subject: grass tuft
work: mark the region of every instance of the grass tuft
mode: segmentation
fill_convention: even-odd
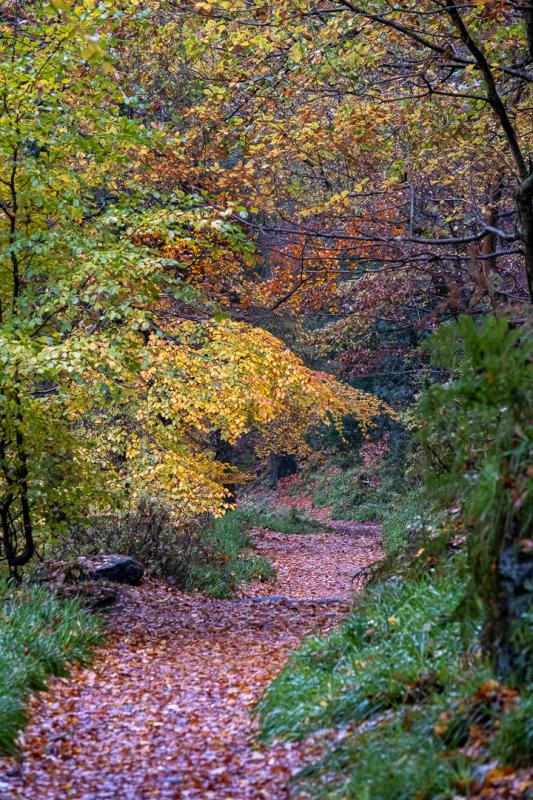
[[[327,524],[311,518],[303,513],[296,507],[273,506],[267,503],[253,504],[244,505],[235,512],[246,527],[263,527],[275,532],[291,534],[304,534],[327,530]]]
[[[252,547],[252,542],[246,531],[248,524],[246,516],[237,511],[230,511],[221,518],[216,520],[213,526],[208,528],[202,532],[202,540],[209,556],[209,559],[201,558],[190,564],[182,586],[187,590],[198,590],[209,596],[222,599],[230,596],[240,583],[256,579],[271,580],[276,576],[274,568],[266,558],[242,552]]]
[[[10,754],[16,751],[16,735],[26,722],[26,706],[29,694],[33,691],[46,689],[46,679],[52,676],[65,676],[69,674],[69,666],[75,663],[86,663],[90,658],[94,648],[102,639],[100,621],[82,609],[76,601],[59,600],[43,587],[16,587],[2,580],[0,584],[0,753]]]

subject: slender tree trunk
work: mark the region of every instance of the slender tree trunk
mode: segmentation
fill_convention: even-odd
[[[484,643],[487,650],[492,656],[494,667],[499,677],[505,680],[517,680],[521,682],[529,682],[533,677],[533,664],[531,664],[531,650],[528,644],[531,636],[530,627],[527,617],[533,603],[533,554],[520,547],[520,538],[525,534],[519,520],[515,519],[512,534],[503,541],[496,563],[494,593],[485,624]]]
[[[34,534],[30,500],[28,457],[23,428],[24,420],[21,398],[15,377],[15,386],[8,391],[4,389],[3,393],[7,400],[6,410],[0,417],[0,470],[3,475],[5,489],[0,501],[0,533],[4,556],[11,574],[14,578],[18,578],[18,569],[30,561],[35,552]],[[16,248],[19,224],[18,173],[19,169],[20,145],[18,140],[13,147],[9,180],[5,182],[8,187],[11,202],[2,208],[8,222],[12,284],[11,302],[9,312],[12,319],[17,317],[20,296],[23,290],[20,259]],[[20,139],[21,135],[17,119],[17,133]]]
[[[526,273],[530,299],[533,303],[533,171],[520,185],[516,193],[516,200],[519,218],[519,229],[524,248],[524,256]]]
[[[18,568],[29,562],[34,554],[35,548],[29,491],[29,481],[28,460],[23,433],[21,429],[22,419],[19,399],[16,395],[17,410],[15,417],[16,431],[12,441],[8,441],[4,438],[0,443],[0,466],[6,486],[6,492],[0,500],[0,532],[3,551],[11,576],[17,578]],[[2,420],[5,428],[6,420]],[[12,458],[13,464],[9,463]]]
[[[453,0],[446,0],[446,9],[461,39],[476,61],[485,82],[487,93],[487,102],[491,107],[506,139],[518,173],[520,184],[515,196],[519,218],[520,235],[524,248],[525,267],[530,298],[533,302],[533,171],[522,150],[521,143],[513,124],[511,114],[498,89],[495,75],[490,63],[482,48],[466,25],[459,8]],[[526,24],[531,10],[529,1],[524,10]]]

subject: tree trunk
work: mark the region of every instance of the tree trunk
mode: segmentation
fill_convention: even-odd
[[[531,621],[526,618],[533,608],[533,554],[521,547],[519,542],[511,542],[501,551],[497,567],[498,591],[496,603],[497,617],[494,621],[492,641],[485,642],[493,653],[494,665],[499,676],[504,679],[512,679],[528,683],[533,677],[533,668],[531,648]]]
[[[12,577],[18,578],[18,569],[30,561],[35,552],[35,546],[29,492],[29,482],[28,459],[22,428],[22,414],[18,392],[15,391],[13,399],[16,405],[15,418],[15,435],[10,439],[3,438],[0,442],[0,466],[5,484],[5,492],[0,499],[0,534],[4,557]],[[5,416],[1,423],[6,426]]]
[[[516,200],[519,218],[520,235],[524,246],[524,256],[528,287],[530,299],[533,303],[533,173],[531,173],[526,180],[521,183],[516,193]]]

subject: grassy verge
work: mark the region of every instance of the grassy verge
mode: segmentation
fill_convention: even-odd
[[[331,507],[332,518],[363,522],[382,522],[387,514],[401,503],[404,489],[396,476],[385,473],[376,477],[375,470],[364,469],[361,465],[338,472],[334,471],[331,475],[323,475],[317,481],[313,500],[316,507]]]
[[[267,503],[261,504],[255,504],[243,505],[235,512],[246,527],[261,527],[277,532],[291,534],[303,534],[326,530],[327,525],[311,518],[302,513],[298,508],[294,507],[273,506]]]
[[[480,654],[477,620],[461,621],[460,611],[465,592],[463,556],[459,555],[423,577],[397,578],[371,586],[343,625],[326,637],[315,636],[307,640],[268,689],[258,706],[262,739],[300,740],[316,734],[324,743],[322,757],[299,773],[295,780],[299,791],[316,800],[391,800],[453,800],[485,791],[488,797],[498,797],[498,781],[511,779],[515,770],[533,763],[533,687],[520,693],[498,683]]]
[[[93,649],[101,640],[101,626],[99,620],[82,610],[76,602],[59,600],[42,587],[16,588],[2,580],[0,584],[0,753],[7,754],[15,752],[17,732],[25,725],[27,700],[32,691],[44,689],[49,676],[66,676],[72,663],[85,663],[90,659]]]
[[[250,552],[253,544],[246,531],[251,528],[266,528],[273,531],[289,534],[300,534],[324,530],[325,526],[305,516],[298,509],[273,506],[266,504],[249,504],[228,513],[201,532],[201,542],[204,549],[203,556],[193,559],[183,575],[180,585],[187,590],[199,590],[210,596],[220,598],[228,597],[240,583],[255,579],[275,579],[275,570],[266,558],[257,556]]]
[[[216,520],[213,526],[202,532],[201,536],[207,557],[200,556],[191,562],[182,581],[182,587],[187,590],[199,590],[209,596],[223,598],[230,596],[240,583],[256,579],[275,579],[275,570],[267,559],[244,551],[252,548],[252,542],[246,532],[248,525],[248,517],[239,511],[233,511]]]
[[[428,579],[380,586],[368,591],[341,628],[335,630],[326,638],[319,636],[308,639],[292,658],[287,667],[274,681],[259,706],[263,734],[268,737],[283,735],[290,738],[300,738],[317,729],[340,723],[363,722],[406,701],[410,702],[423,692],[439,691],[450,675],[458,672],[461,649],[459,623],[449,621],[461,598],[462,583],[455,577],[441,580],[436,586]]]
[[[350,460],[333,457],[318,464],[311,464],[297,475],[291,487],[292,494],[312,497],[312,503],[317,508],[330,508],[332,519],[362,522],[381,522],[389,512],[399,506],[414,480],[405,477],[405,461],[397,459],[392,461],[383,457],[377,458],[370,464],[363,462],[362,458],[354,455]]]

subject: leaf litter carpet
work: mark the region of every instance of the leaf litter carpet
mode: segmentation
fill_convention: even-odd
[[[289,653],[308,633],[329,630],[347,611],[353,587],[352,576],[379,556],[379,529],[372,525],[333,522],[334,532],[293,535],[257,531],[253,533],[259,552],[270,557],[279,574],[274,584],[258,583],[244,587],[241,599],[217,600],[183,594],[161,582],[149,581],[139,588],[125,587],[122,604],[109,618],[109,637],[90,670],[75,670],[70,679],[55,679],[50,683],[51,693],[38,693],[31,702],[30,723],[21,738],[22,760],[0,760],[0,800],[148,800],[284,800],[289,796],[284,784],[310,754],[310,746],[282,742],[270,747],[255,744],[252,707],[286,660]]]

